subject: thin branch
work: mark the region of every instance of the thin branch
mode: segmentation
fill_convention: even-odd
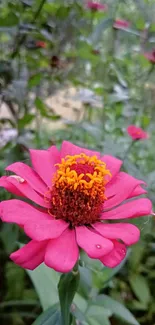
[[[17,55],[21,45],[24,43],[27,37],[27,34],[26,34],[22,36],[17,43],[16,47],[12,53],[11,55],[11,59],[14,59]],[[42,0],[40,3],[40,4],[37,10],[34,15],[33,19],[30,22],[30,24],[34,24],[39,16],[44,5],[46,1],[47,0]]]

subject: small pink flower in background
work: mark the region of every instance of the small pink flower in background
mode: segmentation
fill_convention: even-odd
[[[128,135],[134,140],[147,139],[149,136],[147,132],[146,132],[141,128],[134,125],[130,125],[129,127],[128,125],[127,131]]]
[[[113,25],[113,28],[116,29],[129,28],[131,24],[129,21],[118,19],[116,19]]]
[[[101,4],[100,2],[96,1],[88,1],[86,4],[87,8],[93,11],[106,11],[108,8],[106,4]]]
[[[42,41],[36,41],[36,44],[35,45],[39,48],[46,48],[46,42]]]
[[[83,249],[90,258],[100,260],[106,267],[115,267],[123,260],[126,255],[127,247],[138,242],[140,235],[140,231],[136,226],[128,222],[108,223],[108,220],[113,221],[130,220],[130,218],[145,216],[150,214],[152,205],[150,200],[146,198],[135,198],[147,192],[141,186],[144,182],[135,178],[124,172],[119,171],[123,161],[108,155],[103,156],[99,153],[76,146],[69,142],[63,141],[60,151],[54,145],[47,150],[30,150],[30,155],[32,168],[25,164],[20,162],[14,163],[6,168],[6,170],[14,173],[14,175],[0,177],[0,186],[5,188],[10,192],[16,195],[27,199],[30,203],[15,199],[8,200],[0,202],[0,214],[1,218],[4,222],[15,223],[24,229],[25,233],[31,238],[30,242],[15,252],[10,255],[11,259],[17,264],[24,268],[33,270],[39,265],[44,262],[47,266],[52,268],[59,272],[69,272],[74,266],[79,258],[79,248]],[[35,206],[31,204],[33,202]]]
[[[150,52],[145,52],[144,54],[145,58],[149,60],[151,63],[155,64],[155,49]]]

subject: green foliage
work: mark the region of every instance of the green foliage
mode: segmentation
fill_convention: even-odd
[[[44,265],[40,265],[37,269],[32,272],[32,271],[27,270],[28,274],[30,277],[36,289],[36,290],[41,302],[41,304],[44,310],[45,310],[51,306],[52,305],[58,302],[58,297],[57,286],[59,279],[59,275],[53,270],[49,268],[48,268]],[[50,291],[49,289],[50,287]]]
[[[121,304],[110,297],[109,297],[106,295],[100,295],[96,298],[96,302],[102,306],[103,306],[111,311],[113,315],[114,315],[118,318],[123,320],[124,322],[129,324],[132,325],[139,325],[139,324],[133,316],[129,311],[127,308],[126,308]]]
[[[70,314],[70,310],[71,304],[76,293],[78,288],[80,276],[78,269],[74,270],[75,271],[66,274],[62,274],[58,285],[59,298],[61,309],[61,315],[64,325],[68,325],[71,323],[70,320],[71,315]]]
[[[6,271],[7,285],[8,291],[6,296],[6,300],[9,300],[16,299],[14,300],[21,299],[24,291],[24,282],[25,274],[24,270],[20,268],[14,264],[10,262],[8,262],[6,266]],[[18,282],[17,280],[18,278]]]
[[[60,311],[58,307],[58,305],[55,305],[53,306],[48,309],[37,318],[37,320],[31,325],[60,325],[61,320],[60,319],[60,315],[61,317]]]

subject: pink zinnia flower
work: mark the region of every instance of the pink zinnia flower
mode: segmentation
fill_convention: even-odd
[[[123,29],[121,28],[125,29],[123,28],[129,28],[131,24],[129,21],[118,19],[116,19],[113,25],[113,28],[118,29]]]
[[[46,43],[43,41],[36,41],[36,44],[35,45],[39,48],[46,48]]]
[[[145,58],[149,60],[151,63],[155,64],[155,49],[150,52],[145,52],[144,54]]]
[[[93,11],[106,11],[108,8],[106,4],[102,4],[96,1],[88,1],[86,5],[88,9],[91,9]]]
[[[134,140],[147,139],[149,136],[147,132],[146,132],[141,128],[134,125],[130,125],[129,127],[128,125],[127,131],[128,135]]]
[[[60,272],[68,272],[72,269],[79,258],[79,248],[83,249],[91,259],[98,259],[105,265],[109,267],[115,267],[125,258],[127,247],[135,243],[139,240],[140,232],[136,226],[126,222],[114,223],[108,223],[108,220],[112,221],[133,218],[147,215],[151,213],[151,203],[149,199],[145,198],[140,198],[135,201],[135,197],[147,192],[141,186],[144,182],[133,177],[124,172],[119,171],[123,161],[108,155],[101,156],[100,153],[89,150],[76,146],[64,140],[60,152],[54,145],[47,150],[30,150],[30,155],[32,164],[32,168],[25,164],[20,162],[13,163],[5,169],[14,173],[16,175],[4,176],[0,178],[0,185],[12,193],[27,199],[35,203],[35,206],[17,199],[8,200],[0,203],[0,214],[3,221],[12,223],[14,222],[24,229],[25,233],[31,238],[30,242],[15,252],[10,255],[11,259],[17,264],[24,268],[33,270],[43,262],[48,266]]]

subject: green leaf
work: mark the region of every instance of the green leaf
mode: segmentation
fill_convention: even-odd
[[[141,263],[143,257],[145,253],[145,245],[142,241],[140,242],[135,245],[134,244],[134,248],[131,252],[131,254],[129,260],[129,266],[133,274],[136,270],[137,270]]]
[[[91,316],[91,318],[88,318],[88,324],[91,325],[104,325],[102,324],[107,325],[111,325],[110,321],[109,320],[105,315],[103,316],[104,315],[100,316],[99,315],[95,316]]]
[[[45,12],[47,12],[49,14],[55,14],[58,9],[59,8],[57,3],[45,3],[43,8]]]
[[[41,116],[46,117],[47,117],[47,107],[43,102],[41,99],[42,98],[37,97],[35,100],[35,105],[39,111],[41,115]]]
[[[42,117],[48,118],[53,120],[57,120],[61,118],[60,117],[59,115],[50,115],[48,112],[49,110],[45,103],[40,99],[42,98],[37,97],[35,100],[35,105],[39,111]]]
[[[120,319],[126,323],[132,325],[140,325],[136,319],[134,317],[130,311],[123,305],[112,298],[106,295],[103,294],[98,296],[94,299],[94,303],[95,301],[97,305],[100,305],[105,307],[105,308],[110,310],[113,314],[115,317]]]
[[[16,26],[18,23],[18,18],[16,14],[12,12],[11,14],[11,12],[5,17],[0,17],[0,25],[1,27],[5,27]]]
[[[146,128],[144,127],[148,127],[149,123],[150,125],[151,117],[144,115],[141,117],[141,122],[143,127]]]
[[[6,308],[9,307],[29,306],[31,307],[38,306],[40,305],[38,301],[36,300],[9,300],[11,301],[7,301],[0,303],[0,309]],[[24,272],[23,273],[24,275]]]
[[[98,24],[96,28],[91,37],[93,45],[95,42],[95,44],[98,43],[98,42],[100,39],[102,35],[103,31],[104,31],[111,26],[112,26],[113,22],[113,19],[111,18],[107,18],[105,19]]]
[[[28,87],[31,88],[32,88],[39,85],[43,76],[41,75],[43,74],[39,73],[34,75],[29,79],[28,83]]]
[[[148,307],[146,306],[148,305],[145,305],[142,303],[136,300],[132,300],[132,310],[146,311]]]
[[[59,298],[58,297],[57,286],[59,279],[59,274],[52,269],[47,267],[45,264],[42,264],[34,270],[32,271],[26,270],[32,281],[38,294],[41,304],[44,310],[48,308],[52,305],[58,302]]]
[[[134,293],[139,300],[140,301],[144,304],[147,305],[149,302],[151,298],[150,290],[147,282],[146,278],[145,278],[141,275],[132,274],[129,278],[129,281],[132,289]]]
[[[5,248],[5,252],[6,250],[7,254],[9,254],[14,250],[16,246],[16,242],[18,238],[19,230],[17,226],[18,225],[12,224],[3,223],[0,234],[0,238],[3,242]]]
[[[59,325],[61,324],[61,320],[60,318],[61,316],[59,306],[58,304],[57,304],[53,306],[48,309],[40,315],[32,325]]]
[[[80,257],[81,259],[81,261],[85,267],[84,269],[86,268],[90,270],[88,271],[92,271],[91,275],[91,279],[89,275],[88,274],[84,284],[82,285],[82,289],[80,285],[80,292],[84,293],[84,289],[85,290],[85,292],[87,287],[87,292],[91,286],[92,289],[92,276],[93,278],[93,282],[97,288],[99,287],[103,287],[107,286],[109,281],[123,268],[130,254],[130,250],[129,248],[125,258],[124,259],[118,266],[112,269],[104,266],[99,261],[95,260],[93,260],[87,256],[84,252],[82,252]],[[83,268],[82,266],[80,269],[80,275]],[[80,283],[82,279],[82,277],[81,276]],[[89,292],[86,293],[89,294]],[[87,280],[87,284],[86,282]]]
[[[87,300],[84,298],[78,293],[77,292],[73,301],[80,310],[84,314],[87,308],[88,304]]]
[[[80,280],[79,291],[78,289],[79,293],[80,293],[87,298],[87,297],[89,294],[92,288],[92,274],[91,270],[87,269],[89,268],[83,267],[79,267],[80,273]]]
[[[116,267],[112,269],[110,268],[104,267],[102,271],[101,270],[100,274],[102,281],[103,285],[107,285],[105,284],[110,281],[124,266],[129,256],[131,251],[130,250],[129,248],[127,252],[127,253],[123,261]]]
[[[35,115],[31,114],[28,114],[24,115],[24,117],[18,120],[18,128],[21,129],[22,129],[27,125],[32,122],[35,117]]]
[[[98,324],[110,325],[109,317],[113,314],[110,311],[110,310],[104,308],[103,306],[91,305],[88,309],[86,315],[87,319],[89,324],[94,324],[94,321],[92,322],[93,321],[91,320],[95,320]]]
[[[18,299],[22,299],[23,294],[24,290],[25,270],[21,268],[15,264],[11,262],[8,262],[6,266],[5,273],[7,285],[7,294],[5,298],[7,300]],[[18,278],[18,282],[17,280]]]
[[[70,323],[70,307],[76,292],[79,284],[80,276],[79,271],[74,271],[76,272],[71,272],[66,274],[62,274],[58,285],[59,297],[60,302],[61,310],[62,321],[63,325],[69,325]]]
[[[83,312],[74,304],[72,304],[71,307],[71,313],[77,320],[81,322],[85,322],[86,320],[86,318]]]

